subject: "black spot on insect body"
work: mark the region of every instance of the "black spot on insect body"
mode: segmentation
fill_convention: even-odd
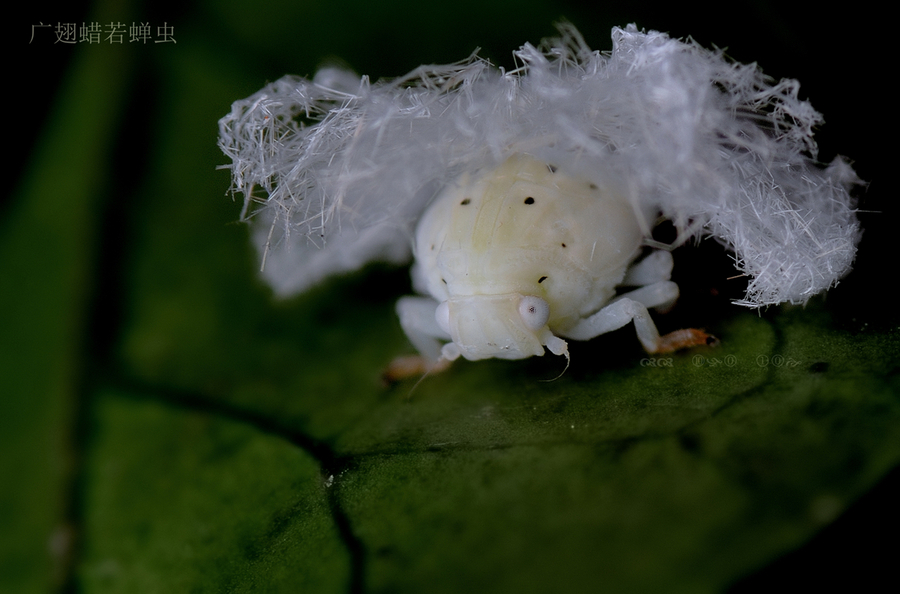
[[[466,198],[461,201],[460,205],[464,206],[470,204],[471,202],[470,198]]]
[[[549,277],[545,276],[542,276],[538,281],[539,285],[541,283]]]
[[[524,201],[524,204],[529,205],[536,203],[535,202],[534,198],[529,196],[530,197],[526,197]]]

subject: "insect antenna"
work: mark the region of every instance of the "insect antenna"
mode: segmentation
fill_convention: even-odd
[[[537,381],[544,382],[552,382],[557,380],[561,378],[565,374],[568,369],[570,365],[571,359],[567,350],[564,354],[567,360],[566,365],[562,372],[555,377],[551,379],[543,379]]]

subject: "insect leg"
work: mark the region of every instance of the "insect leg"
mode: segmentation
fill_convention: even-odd
[[[408,338],[420,353],[419,355],[399,357],[393,360],[384,372],[382,378],[386,386],[413,376],[442,371],[448,367],[451,360],[442,356],[442,346],[439,339],[449,340],[450,336],[439,327],[435,318],[435,311],[438,304],[435,300],[423,297],[403,297],[398,302],[396,308],[403,329]]]
[[[440,328],[435,318],[435,311],[439,303],[433,299],[425,297],[413,297],[407,296],[400,299],[397,304],[396,310],[400,319],[401,326],[410,341],[420,354],[433,362],[437,361],[441,356],[442,342],[438,339],[450,340],[450,336]]]
[[[659,333],[649,314],[645,305],[629,298],[624,297],[606,306],[593,315],[582,320],[575,326],[564,333],[564,337],[580,340],[587,340],[622,327],[633,321],[638,337],[647,352],[652,353],[657,351],[659,340]]]
[[[633,265],[629,268],[621,284],[627,286],[644,286],[670,279],[674,263],[673,258],[670,252],[662,250],[655,250],[646,257]]]
[[[653,292],[644,289],[652,289],[658,285],[662,289],[657,298],[666,297],[665,286],[675,284],[665,281],[632,292],[608,305],[564,333],[565,337],[580,340],[587,340],[622,327],[633,321],[639,341],[647,352],[652,354],[672,352],[689,347],[714,343],[716,339],[700,330],[692,328],[677,330],[661,337],[645,306],[647,305],[629,297],[633,294],[638,297],[644,298]]]
[[[679,290],[676,283],[667,280],[641,287],[623,295],[618,299],[629,299],[640,303],[649,308],[654,308],[658,311],[664,312],[673,306],[679,295]],[[717,344],[718,340],[713,336],[695,328],[686,328],[671,332],[662,336],[657,339],[655,350],[647,350],[651,353],[665,353],[695,346]],[[639,327],[638,329],[639,338],[641,332]],[[636,319],[635,324],[638,328],[638,323]],[[642,341],[646,349],[646,344]],[[667,252],[658,252],[668,254]]]
[[[676,283],[666,280],[646,285],[625,294],[613,301],[628,299],[639,302],[648,308],[659,308],[663,309],[671,307],[677,299],[679,295],[679,289]]]

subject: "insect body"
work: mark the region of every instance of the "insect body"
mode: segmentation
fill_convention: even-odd
[[[518,359],[543,354],[545,347],[554,354],[569,356],[565,338],[589,339],[634,321],[641,342],[649,353],[687,346],[681,334],[677,346],[659,336],[646,308],[671,304],[678,297],[678,288],[669,278],[673,261],[667,252],[657,252],[633,266],[644,238],[639,213],[615,189],[530,156],[514,155],[500,166],[462,179],[444,191],[428,209],[417,227],[413,278],[416,289],[432,297],[404,297],[397,307],[404,330],[421,353],[433,359],[453,360],[461,356],[471,360],[490,358]],[[616,299],[616,287],[624,283],[643,286]],[[704,343],[706,335],[694,330],[689,344]]]
[[[750,281],[739,305],[756,308],[787,302],[801,304],[834,286],[851,268],[861,231],[850,191],[859,181],[848,163],[839,157],[822,168],[812,132],[823,119],[799,94],[796,80],[772,81],[756,66],[731,63],[722,53],[631,26],[612,29],[612,52],[592,51],[572,25],[561,25],[560,36],[536,47],[527,43],[514,53],[519,69],[502,72],[476,56],[456,64],[423,66],[396,80],[374,82],[341,69],[323,68],[312,80],[287,76],[236,103],[220,123],[220,147],[232,159],[233,190],[244,194],[246,218],[253,220],[266,281],[279,296],[293,295],[334,274],[355,270],[374,259],[404,264],[415,251],[414,282],[420,296],[403,298],[398,305],[402,326],[419,352],[432,362],[457,359],[524,358],[545,352],[568,355],[567,339],[585,340],[632,323],[646,351],[662,352],[707,341],[705,333],[687,329],[660,337],[646,310],[674,302],[679,290],[670,280],[672,257],[662,250],[638,259],[652,221],[660,216],[671,221],[682,244],[693,237],[710,236],[732,252],[737,270]]]

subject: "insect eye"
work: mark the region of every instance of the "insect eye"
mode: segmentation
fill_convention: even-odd
[[[544,299],[534,296],[524,296],[521,300],[518,309],[524,323],[530,330],[537,330],[543,327],[548,322],[550,311],[549,305]]]

